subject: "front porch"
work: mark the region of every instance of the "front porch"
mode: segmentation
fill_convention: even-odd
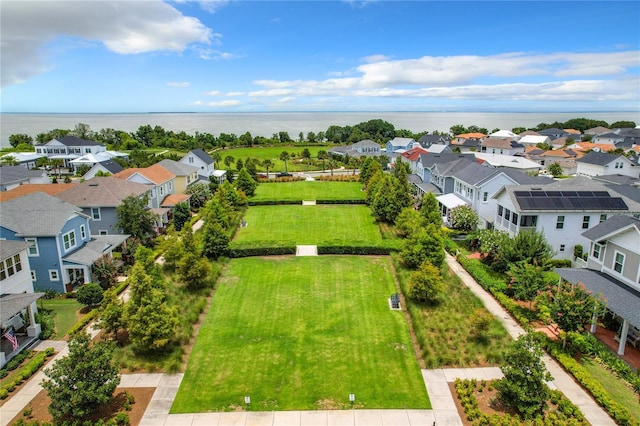
[[[618,333],[599,326],[597,326],[594,335],[597,338],[607,346],[614,352],[618,351],[619,344]],[[638,371],[640,371],[640,348],[636,348],[628,343],[623,355],[619,355],[625,362]]]
[[[18,294],[5,294],[0,297],[0,322],[2,330],[2,338],[0,341],[0,367],[4,366],[6,363],[39,338],[41,327],[35,320],[35,315],[37,311],[36,301],[45,294],[43,293],[22,293]],[[18,344],[16,349],[9,339],[4,335],[10,331],[16,339]]]

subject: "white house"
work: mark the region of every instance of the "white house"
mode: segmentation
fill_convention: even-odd
[[[616,174],[637,178],[640,174],[640,167],[633,161],[622,155],[618,155],[601,152],[590,152],[581,158],[576,160],[577,168],[576,174],[583,176],[596,176]]]
[[[107,151],[104,145],[94,141],[86,140],[73,136],[67,136],[53,139],[45,144],[35,146],[36,154],[44,154],[50,159],[63,159],[65,167],[69,167],[71,161],[87,154],[96,154]]]
[[[510,138],[502,138],[490,137],[483,140],[480,145],[480,151],[483,153],[503,155],[507,155],[524,154],[525,149],[523,145],[514,140]]]
[[[518,142],[523,145],[527,146],[531,145],[534,146],[540,144],[551,144],[551,139],[549,136],[539,135],[525,135],[520,138]]]

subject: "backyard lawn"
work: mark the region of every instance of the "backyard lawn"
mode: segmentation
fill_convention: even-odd
[[[232,260],[219,281],[213,303],[202,325],[171,412],[178,413],[234,410],[244,406],[244,396],[251,396],[251,405],[245,409],[258,411],[283,410],[346,409],[352,407],[348,398],[350,393],[355,394],[354,408],[396,408],[427,409],[430,405],[419,367],[414,355],[406,321],[402,312],[389,310],[388,298],[395,290],[389,257],[348,257],[322,256],[318,257],[248,258]]]
[[[57,299],[42,299],[38,303],[39,306],[43,306],[45,309],[53,311],[55,316],[54,320],[56,332],[52,338],[61,339],[66,335],[68,331],[80,318],[80,311],[84,306],[75,299],[71,298],[59,298]]]
[[[313,205],[309,206],[295,205],[277,205],[273,206],[251,206],[247,211],[245,218],[247,226],[239,229],[234,240],[240,243],[244,243],[268,241],[289,241],[296,245],[316,245],[327,241],[347,243],[352,246],[361,245],[382,245],[382,237],[369,208],[364,205]]]
[[[364,200],[365,194],[362,190],[362,184],[357,182],[315,181],[299,181],[293,182],[265,183],[258,185],[255,194],[250,201],[278,200],[282,201],[323,200]]]

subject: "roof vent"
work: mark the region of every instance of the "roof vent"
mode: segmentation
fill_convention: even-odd
[[[93,187],[97,187],[98,185],[98,183],[90,183],[89,186]]]
[[[531,190],[542,190],[542,188],[538,187],[532,187]]]

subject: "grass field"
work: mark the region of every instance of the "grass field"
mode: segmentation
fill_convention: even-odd
[[[55,316],[54,320],[56,332],[53,338],[60,339],[67,334],[68,330],[80,319],[80,314],[79,312],[84,306],[75,299],[59,298],[61,299],[50,299],[42,300],[39,304],[45,308],[54,312]]]
[[[284,162],[279,159],[281,152],[286,151],[291,155],[292,159],[287,161],[287,170],[291,172],[306,171],[308,166],[297,159],[302,157],[301,153],[305,148],[309,150],[312,158],[317,158],[318,151],[323,150],[327,150],[331,146],[308,146],[300,147],[289,145],[283,146],[256,147],[246,148],[235,148],[215,151],[221,155],[222,161],[215,166],[226,170],[226,166],[223,161],[228,156],[232,156],[236,162],[240,158],[244,161],[248,158],[255,158],[261,161],[268,159],[274,163],[274,167],[270,168],[269,173],[277,173],[285,170]],[[266,171],[260,165],[258,171]],[[231,168],[235,171],[235,161]],[[318,169],[311,166],[309,170]]]
[[[245,218],[248,226],[239,229],[234,240],[238,243],[268,241],[290,241],[297,245],[315,245],[327,241],[347,242],[351,245],[381,245],[383,240],[380,232],[368,207],[363,205],[314,205],[310,206],[294,205],[277,205],[273,206],[251,206],[247,211]]]
[[[402,312],[389,310],[387,299],[395,290],[389,259],[382,257],[352,257],[322,256],[318,257],[253,258],[233,259],[219,281],[213,303],[202,325],[171,412],[177,413],[233,410],[244,405],[244,396],[251,396],[251,405],[246,409],[258,411],[281,410],[341,409],[352,408],[347,399],[350,392],[356,395],[356,408],[431,408],[419,367],[414,355],[406,321]]]
[[[365,194],[362,190],[362,184],[357,182],[314,181],[300,181],[296,182],[265,183],[258,186],[254,196],[250,199],[253,201],[276,200],[288,201],[293,200],[340,200],[365,199]]]

